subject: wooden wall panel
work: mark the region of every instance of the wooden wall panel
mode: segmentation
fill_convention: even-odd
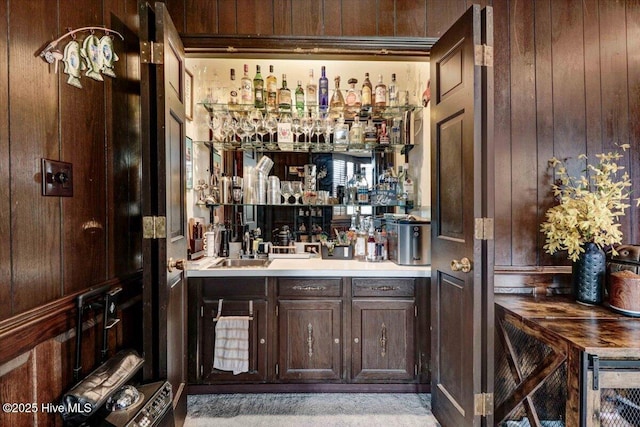
[[[292,34],[292,1],[299,1],[297,0],[280,0],[274,1],[273,14],[274,23],[273,26],[273,31],[274,35],[288,35]]]
[[[440,37],[468,8],[467,1],[463,0],[449,0],[445,1],[433,0],[426,0],[426,37]]]
[[[626,36],[626,19],[625,8],[615,2],[599,2],[600,34],[600,48],[599,52],[601,72],[601,83],[600,88],[602,95],[601,101],[602,133],[602,146],[598,152],[606,152],[616,149],[618,144],[629,142],[629,126],[630,122],[629,109],[628,74]],[[621,230],[625,236],[630,236],[631,226],[628,220],[622,223]],[[619,161],[628,171],[629,167],[629,155]],[[589,61],[592,54],[598,55],[597,51],[589,49],[585,56]],[[589,153],[590,161],[595,162],[594,153]],[[596,88],[587,87],[585,93]],[[632,120],[638,120],[637,116]],[[639,181],[636,185],[640,185]]]
[[[178,32],[186,32],[187,29],[186,24],[186,17],[185,8],[189,6],[185,5],[190,1],[185,2],[184,0],[163,0],[175,26]],[[195,3],[200,4],[205,3],[203,6],[205,7],[209,6],[206,3],[213,3],[214,6],[216,2],[204,2],[195,0]],[[207,20],[207,15],[202,18]],[[124,14],[120,14],[117,16],[125,16]]]
[[[35,383],[36,379],[33,375],[34,356],[32,352],[28,352],[14,359],[3,365],[0,364],[0,401],[3,403],[21,403],[34,402],[33,390],[35,389]],[[0,411],[0,425],[5,426],[32,426],[37,424],[36,418],[37,412],[18,411],[14,412]]]
[[[534,23],[531,19],[534,7],[532,2],[523,2],[511,9],[510,17],[511,85],[511,166],[515,172],[511,181],[511,194],[515,196],[511,199],[512,221],[512,237],[511,241],[512,251],[511,265],[536,265],[536,240],[529,237],[535,236],[539,227],[537,221],[537,186],[536,137],[536,121],[531,119],[536,114],[535,91],[535,62]]]
[[[413,2],[409,1],[405,2],[399,2],[397,6],[395,0],[378,0],[377,11],[378,21],[377,36],[381,36],[392,37],[396,35],[396,23],[398,20],[397,12],[401,9],[411,9]],[[404,24],[400,26],[399,30],[412,30],[413,25],[410,24],[414,21],[410,15],[404,22],[406,22],[406,27]],[[418,19],[422,18],[418,14]],[[423,24],[424,26],[424,20],[422,20]]]
[[[626,56],[628,60],[628,84],[627,91],[629,103],[629,143],[632,147],[628,153],[630,161],[629,173],[634,185],[633,197],[640,197],[640,152],[640,57],[638,53],[640,49],[640,2],[631,2],[626,5],[626,22],[627,35],[626,39],[627,47]],[[633,202],[628,217],[631,228],[627,242],[640,243],[640,208]]]
[[[495,161],[496,166],[495,177],[496,182],[495,201],[495,265],[508,265],[511,260],[511,230],[512,226],[511,213],[511,199],[512,195],[510,174],[511,166],[510,146],[511,142],[511,79],[509,55],[510,37],[510,15],[508,5],[508,0],[496,0],[494,11],[494,42],[495,46],[494,57],[494,108],[495,112],[494,133]]]
[[[238,34],[248,34],[273,35],[273,3],[260,0],[237,0],[237,7],[238,19],[237,30]]]
[[[535,20],[535,85],[536,107],[535,115],[537,138],[537,166],[538,170],[536,184],[538,189],[537,200],[536,225],[545,220],[545,211],[553,205],[553,199],[548,196],[550,191],[549,182],[553,179],[552,174],[548,161],[554,154],[553,121],[553,85],[551,13],[551,0],[536,1],[533,13],[540,18]],[[544,236],[536,230],[529,230],[531,237],[535,236],[537,261],[547,264],[553,264],[553,258],[544,251]],[[517,227],[518,223],[513,221],[512,226]],[[512,261],[507,258],[505,266]]]
[[[396,1],[396,27],[395,36],[427,37],[427,7],[424,0],[414,0],[412,1]],[[387,34],[379,34],[383,36]]]
[[[13,72],[9,72],[10,126],[10,151],[11,173],[10,187],[11,207],[11,257],[13,280],[13,313],[20,312],[52,300],[62,295],[61,230],[60,198],[41,196],[41,158],[59,159],[58,88],[58,77],[48,65],[34,55],[46,41],[54,39],[58,33],[56,13],[52,13],[47,0],[29,2],[28,7],[22,2],[9,2],[10,32],[11,36],[8,48],[10,65]]]
[[[292,3],[292,11],[291,15],[292,19],[292,35],[305,35],[318,36],[323,35],[323,28],[322,3],[315,0],[297,0]]]
[[[218,34],[238,34],[238,22],[245,17],[238,14],[237,0],[218,0]]]
[[[10,164],[8,86],[8,61],[7,46],[8,33],[7,20],[3,18],[0,22],[0,176],[5,177],[5,184],[0,187],[0,241],[5,242],[0,248],[0,260],[10,260],[11,254],[11,246],[5,243],[11,241],[11,208],[9,179],[6,178],[11,176]],[[0,301],[7,302],[0,305],[0,320],[9,317],[11,313],[11,264],[5,261],[0,263]],[[0,2],[0,16],[7,16],[7,2]]]
[[[218,22],[220,18],[218,14],[218,1],[184,0],[185,7],[183,12],[185,16],[185,28],[184,33],[203,34],[218,34]],[[169,11],[173,19],[173,8]],[[232,18],[235,20],[235,16]]]
[[[104,76],[104,81],[97,81],[84,75],[81,78],[82,90],[66,83],[67,75],[60,73],[60,160],[73,163],[73,197],[61,198],[62,240],[62,250],[64,254],[63,271],[64,293],[71,293],[84,289],[91,285],[106,280],[106,211],[105,190],[106,186],[105,167],[105,87],[112,83],[110,77]],[[104,23],[101,2],[86,3],[84,7],[78,8],[75,0],[61,0],[59,4],[60,12],[59,28],[79,28],[83,26],[96,26]],[[83,264],[87,268],[77,268]]]
[[[323,0],[323,35],[328,36],[338,36],[342,34],[342,27],[341,0]]]
[[[342,35],[347,36],[369,36],[377,34],[377,23],[378,16],[371,2],[367,0],[351,0],[347,3],[343,2],[342,13],[342,23],[343,21]]]

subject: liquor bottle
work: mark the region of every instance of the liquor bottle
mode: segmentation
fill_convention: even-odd
[[[378,140],[381,145],[388,145],[390,144],[390,140],[389,131],[386,120],[384,119],[383,119],[380,127],[379,136]]]
[[[269,69],[270,74],[266,77],[266,103],[268,111],[275,111],[278,106],[277,93],[278,89],[277,84],[277,77],[273,74],[274,70],[274,66],[270,64]]]
[[[392,72],[392,79],[390,84],[388,88],[389,106],[392,107],[397,107],[398,105],[398,92],[396,80],[396,74]]]
[[[334,138],[333,142],[334,146],[334,151],[346,151],[348,145],[349,133],[349,127],[344,121],[344,117],[340,116],[334,129]]]
[[[377,84],[375,88],[375,98],[374,102],[375,106],[381,109],[385,108],[387,104],[387,86],[383,83],[383,79],[382,75],[379,75]]]
[[[357,192],[357,196],[358,204],[365,205],[369,204],[369,188],[368,183],[362,169],[361,167],[357,177],[356,182]]]
[[[287,88],[286,74],[282,74],[282,87],[278,90],[279,107],[280,111],[289,112],[291,111],[292,102],[291,97],[291,91]]]
[[[402,185],[403,187],[403,196],[405,200],[406,208],[410,210],[414,208],[415,195],[414,190],[414,182],[411,176],[409,171],[409,167],[408,163],[404,163],[404,177]]]
[[[314,73],[313,69],[309,69],[309,81],[306,86],[306,103],[307,109],[311,111],[316,109],[317,104],[318,100],[317,85],[316,81],[314,79]]]
[[[367,236],[365,223],[366,219],[364,218],[360,218],[360,222],[356,229],[356,241],[354,247],[354,256],[356,260],[363,261],[366,259],[366,244]]]
[[[236,84],[235,73],[235,69],[231,68],[233,69],[230,69],[230,78],[229,91],[228,104],[230,105],[234,105],[234,106],[238,104],[238,88]]]
[[[354,121],[349,132],[349,143],[351,149],[364,149],[364,133],[362,125],[359,120],[359,116],[355,116]]]
[[[331,98],[330,105],[330,112],[333,117],[338,117],[344,112],[345,102],[344,98],[340,89],[340,77],[336,76],[334,79],[335,87],[334,92]]]
[[[297,112],[300,117],[304,117],[305,101],[304,91],[302,87],[302,82],[298,79],[297,86],[297,87],[295,91],[295,104]]]
[[[369,217],[369,228],[366,247],[366,259],[369,261],[376,261],[376,249],[375,232],[372,219]]]
[[[404,192],[404,185],[405,173],[402,165],[398,165],[398,182],[397,193],[396,197],[398,206],[402,208],[406,207],[406,198]]]
[[[254,97],[253,87],[253,83],[251,79],[248,74],[248,64],[244,64],[244,73],[240,83],[240,100],[241,104],[249,104],[253,106],[254,102],[253,95]]]
[[[262,109],[265,107],[264,94],[264,81],[261,74],[260,65],[256,65],[256,74],[253,79],[254,95],[254,107],[258,109]]]
[[[361,100],[362,104],[362,113],[366,113],[367,116],[370,111],[372,104],[372,85],[369,79],[369,73],[365,73],[365,79],[363,83],[362,90]]]
[[[323,117],[326,113],[328,108],[329,101],[328,90],[329,90],[328,85],[328,80],[326,76],[326,71],[325,66],[321,66],[321,75],[318,86],[319,90],[318,95],[318,103],[320,112]]]
[[[345,100],[346,112],[345,116],[351,118],[358,114],[361,106],[361,97],[359,91],[355,87],[358,81],[354,78],[349,78],[348,82],[350,86],[347,92]]]
[[[369,119],[367,124],[364,129],[364,140],[365,148],[370,149],[374,147],[377,141],[377,129],[374,124],[372,119]]]

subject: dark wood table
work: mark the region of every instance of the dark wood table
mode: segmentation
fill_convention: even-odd
[[[595,422],[588,414],[600,409],[598,400],[588,395],[593,386],[594,376],[598,388],[598,367],[600,362],[615,361],[637,362],[640,371],[640,319],[627,317],[600,306],[588,306],[576,303],[571,298],[563,296],[540,297],[532,296],[496,295],[496,335],[506,353],[512,378],[517,387],[495,409],[495,420],[499,422],[509,415],[512,410],[522,403],[532,426],[541,425],[533,405],[532,395],[549,376],[565,363],[567,374],[567,397],[565,415],[566,426],[600,425],[600,421]],[[507,331],[507,324],[518,329],[551,349],[530,373],[524,374],[523,366],[518,366],[514,345]]]

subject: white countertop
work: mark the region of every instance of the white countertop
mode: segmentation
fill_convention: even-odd
[[[301,259],[273,259],[268,267],[207,268],[219,259],[205,257],[199,260],[188,262],[187,271],[187,277],[218,277],[279,276],[316,277],[320,276],[337,277],[431,277],[431,266],[400,266],[391,261],[377,262],[366,262],[354,260],[329,260],[317,258]]]

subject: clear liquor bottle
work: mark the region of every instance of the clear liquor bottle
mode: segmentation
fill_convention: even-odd
[[[364,149],[364,131],[361,123],[358,116],[355,116],[353,123],[349,132],[349,145],[350,149]]]
[[[321,76],[319,80],[318,86],[319,90],[318,95],[318,102],[320,114],[324,116],[327,113],[329,101],[329,97],[328,92],[329,91],[328,84],[328,80],[326,76],[326,70],[325,66],[321,66]]]
[[[244,64],[244,73],[241,79],[240,84],[240,103],[245,104],[253,105],[254,103],[253,81],[248,74],[248,64]]]
[[[387,86],[383,83],[383,79],[382,75],[378,75],[378,82],[375,88],[375,97],[374,104],[375,102],[375,107],[380,108],[385,108],[387,104]]]
[[[370,149],[374,148],[376,144],[377,140],[377,129],[373,122],[373,120],[369,119],[367,124],[364,129],[364,140],[365,148]]]
[[[260,65],[256,65],[256,74],[253,79],[254,95],[254,107],[258,109],[262,109],[265,107],[264,92],[264,81],[262,77],[261,72]]]
[[[286,74],[282,74],[282,87],[278,90],[279,107],[280,112],[290,112],[292,107],[291,90],[287,87]]]
[[[396,74],[392,72],[392,77],[391,82],[389,85],[388,90],[389,106],[392,107],[397,107],[398,105],[398,89],[396,79]]]
[[[330,105],[330,113],[332,117],[336,118],[340,116],[344,112],[345,102],[342,92],[340,88],[340,76],[336,76],[334,79],[335,88],[331,98]]]
[[[230,69],[230,78],[229,89],[228,104],[231,106],[236,106],[238,103],[238,89],[236,81],[235,70],[234,68]]]
[[[361,96],[359,91],[355,87],[358,81],[356,78],[351,78],[348,80],[349,86],[345,99],[345,117],[352,118],[359,113],[361,105]]]
[[[317,84],[314,78],[314,73],[313,69],[309,69],[309,81],[306,86],[306,106],[308,110],[313,111],[317,107],[318,97],[317,88]]]
[[[359,205],[365,205],[369,204],[369,188],[368,183],[362,169],[361,167],[358,173],[356,179],[357,195],[357,200]]]
[[[304,116],[305,102],[305,100],[304,91],[302,87],[302,82],[298,79],[297,86],[297,87],[295,91],[295,104],[298,115],[300,117]]]
[[[266,105],[268,111],[274,111],[277,109],[278,105],[277,93],[278,89],[277,84],[277,79],[274,74],[274,66],[270,64],[269,69],[269,74],[266,79]]]
[[[334,145],[334,151],[346,151],[348,146],[349,138],[349,126],[345,122],[343,116],[340,116],[334,129],[334,137],[333,141]]]
[[[415,193],[414,182],[410,173],[409,168],[409,164],[405,162],[404,167],[404,176],[402,185],[403,187],[403,196],[405,199],[406,209],[410,210],[414,208],[415,200]]]

